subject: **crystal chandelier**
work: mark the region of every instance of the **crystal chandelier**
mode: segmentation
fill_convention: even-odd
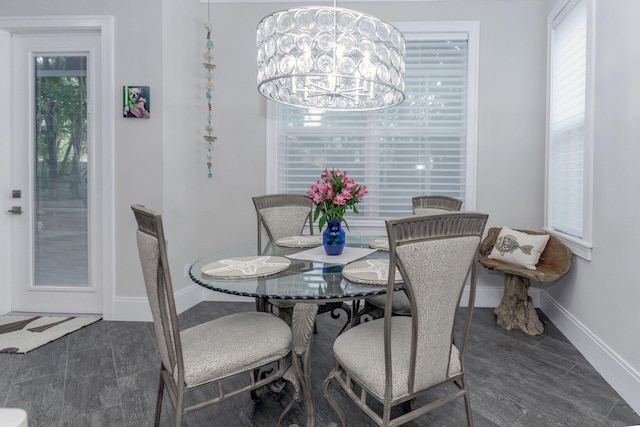
[[[259,92],[269,99],[292,106],[340,111],[375,110],[394,106],[404,102],[405,48],[405,39],[399,30],[393,26],[361,12],[335,7],[335,1],[333,7],[312,6],[277,12],[262,19],[257,28],[257,82]]]

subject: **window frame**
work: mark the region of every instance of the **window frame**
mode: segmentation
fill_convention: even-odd
[[[442,22],[417,21],[413,22],[397,22],[393,23],[407,38],[412,36],[421,39],[441,39],[465,33],[467,40],[467,102],[466,119],[467,123],[466,134],[466,180],[465,209],[472,211],[476,209],[477,197],[477,164],[478,126],[478,91],[479,69],[479,21],[452,21]],[[278,152],[278,144],[276,108],[276,104],[265,100],[266,104],[266,193],[279,193],[277,180]],[[379,233],[386,234],[385,221],[370,221],[364,224],[357,221],[350,221],[351,232],[355,234],[364,233]],[[409,206],[412,201],[408,200]]]
[[[552,216],[551,188],[553,184],[551,178],[551,153],[552,149],[551,132],[551,110],[553,98],[552,85],[553,81],[552,68],[554,33],[555,24],[564,18],[580,0],[565,0],[558,3],[551,11],[548,16],[547,25],[548,44],[547,49],[547,104],[546,127],[545,162],[545,197],[544,230],[549,233],[561,239],[571,250],[574,254],[586,260],[591,260],[592,248],[593,184],[594,107],[594,103],[595,39],[594,23],[595,7],[594,0],[585,0],[586,16],[585,109],[583,151],[583,210],[582,237],[577,237],[563,232],[554,228]]]

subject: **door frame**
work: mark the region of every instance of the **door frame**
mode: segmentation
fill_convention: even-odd
[[[33,16],[29,17],[0,17],[0,93],[10,94],[12,67],[12,33],[24,33],[63,30],[70,31],[99,30],[101,47],[101,66],[100,99],[94,99],[96,109],[101,116],[100,127],[94,131],[100,143],[94,148],[96,158],[94,175],[101,178],[95,182],[93,201],[94,220],[90,234],[97,243],[90,245],[95,248],[90,260],[90,269],[95,269],[92,277],[100,282],[95,285],[102,288],[102,314],[105,319],[111,319],[113,312],[113,300],[115,273],[115,238],[114,149],[115,104],[114,87],[114,16],[50,16],[42,17]],[[11,220],[0,221],[0,250],[0,270],[9,273],[0,275],[0,315],[11,311],[13,295],[13,276],[11,258],[12,251],[11,232]],[[11,138],[13,134],[11,127],[12,119],[11,96],[0,97],[0,158],[10,159],[12,150]],[[5,201],[1,207],[11,206],[11,168],[0,168],[0,199]],[[2,212],[5,216],[10,213]]]

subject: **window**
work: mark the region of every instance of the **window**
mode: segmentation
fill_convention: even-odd
[[[267,192],[304,193],[325,168],[342,170],[369,188],[369,195],[358,205],[359,215],[347,217],[351,228],[384,228],[384,219],[411,214],[411,198],[418,195],[440,194],[462,199],[465,209],[475,209],[475,186],[477,123],[476,108],[478,24],[471,22],[445,24],[423,23],[397,24],[406,37],[406,99],[400,106],[374,112],[336,112],[307,110],[268,102]]]
[[[550,34],[549,114],[548,121],[546,219],[547,230],[561,237],[577,255],[590,259],[591,239],[591,165],[592,140],[589,83],[591,79],[589,61],[588,0],[572,0],[564,3],[551,15]]]

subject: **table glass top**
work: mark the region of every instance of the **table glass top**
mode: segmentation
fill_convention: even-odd
[[[352,299],[386,293],[386,286],[373,285],[351,282],[342,276],[342,265],[292,259],[288,268],[283,271],[266,276],[245,279],[239,278],[228,279],[212,277],[202,273],[202,267],[218,260],[255,255],[256,251],[255,245],[246,245],[228,249],[205,257],[192,264],[189,273],[190,278],[199,285],[220,292],[243,296],[279,299],[303,299],[307,300],[342,299]],[[262,255],[285,256],[306,249],[274,246],[268,246]],[[347,246],[356,247],[367,247],[370,241],[376,237],[364,236],[347,236]],[[377,251],[361,259],[388,258],[388,251]],[[396,290],[403,289],[403,284],[397,284]]]

